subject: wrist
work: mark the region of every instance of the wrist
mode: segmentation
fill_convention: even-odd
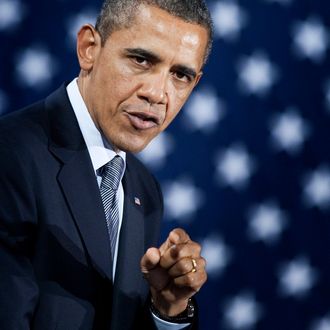
[[[188,303],[188,299],[178,300],[174,300],[176,301],[169,302],[165,299],[162,299],[162,298],[158,296],[154,297],[151,296],[151,302],[154,307],[160,314],[172,317],[177,315],[185,311],[187,307]]]
[[[159,318],[165,321],[167,321],[173,323],[191,323],[193,320],[195,312],[195,307],[193,302],[190,298],[185,302],[185,306],[183,309],[179,308],[180,311],[178,313],[174,313],[174,310],[178,310],[177,306],[169,312],[168,311],[164,312],[164,309],[159,309],[154,303],[152,299],[151,300],[150,308],[152,313]]]

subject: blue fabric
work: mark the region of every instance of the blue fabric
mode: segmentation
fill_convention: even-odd
[[[209,0],[216,27],[214,48],[198,88],[173,124],[141,157],[160,180],[164,192],[166,216],[161,235],[166,237],[170,229],[181,226],[188,230],[192,238],[201,242],[208,262],[209,281],[198,295],[202,330],[218,329],[309,330],[329,329],[330,325],[330,264],[329,259],[330,223],[330,178],[330,111],[330,70],[329,50],[330,6],[329,1],[299,0],[239,0],[233,1]],[[73,39],[75,22],[94,22],[101,1],[74,0],[68,1],[6,0],[15,9],[0,20],[0,103],[2,112],[13,111],[43,97],[60,84],[77,76],[78,68]],[[33,64],[36,57],[40,67]],[[0,16],[5,10],[0,6]]]

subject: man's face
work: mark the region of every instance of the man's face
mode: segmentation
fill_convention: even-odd
[[[140,10],[132,26],[113,32],[108,38],[103,48],[98,41],[85,50],[86,54],[92,59],[90,65],[86,70],[81,59],[82,73],[79,78],[79,87],[91,115],[95,123],[116,150],[139,152],[156,136],[168,126],[178,113],[201,76],[201,70],[208,39],[207,31],[202,26],[185,22],[156,7],[141,5]],[[89,33],[82,33],[79,39],[91,37]],[[97,41],[99,36],[95,33]]]

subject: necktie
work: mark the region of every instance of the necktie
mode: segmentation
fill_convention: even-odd
[[[117,196],[117,192],[124,167],[124,163],[123,159],[119,156],[115,156],[113,159],[103,166],[102,175],[102,179],[100,188],[101,196],[104,208],[108,231],[110,241],[110,245],[112,257],[112,262],[114,261],[114,257],[115,249],[117,239],[119,224],[119,210]]]

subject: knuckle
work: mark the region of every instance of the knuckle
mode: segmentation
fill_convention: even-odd
[[[201,257],[200,260],[201,267],[205,268],[207,263],[205,258]]]
[[[201,249],[201,245],[198,243],[194,241],[191,241],[191,245],[193,250],[196,254],[200,255]]]
[[[178,227],[178,228],[173,229],[172,232],[177,233],[175,234],[179,235],[181,241],[185,241],[185,242],[190,240],[190,238],[187,232],[183,229]]]
[[[188,273],[186,276],[186,285],[192,287],[193,287],[196,281],[195,273]]]
[[[185,231],[181,228],[178,227],[174,229],[173,228],[172,233],[175,233],[181,236],[181,235],[185,234]]]
[[[192,268],[190,261],[187,260],[187,261],[181,264],[181,272],[184,273],[189,273],[191,270],[191,266]]]
[[[180,229],[181,228],[175,228],[171,230],[170,234],[173,233],[177,233]]]

